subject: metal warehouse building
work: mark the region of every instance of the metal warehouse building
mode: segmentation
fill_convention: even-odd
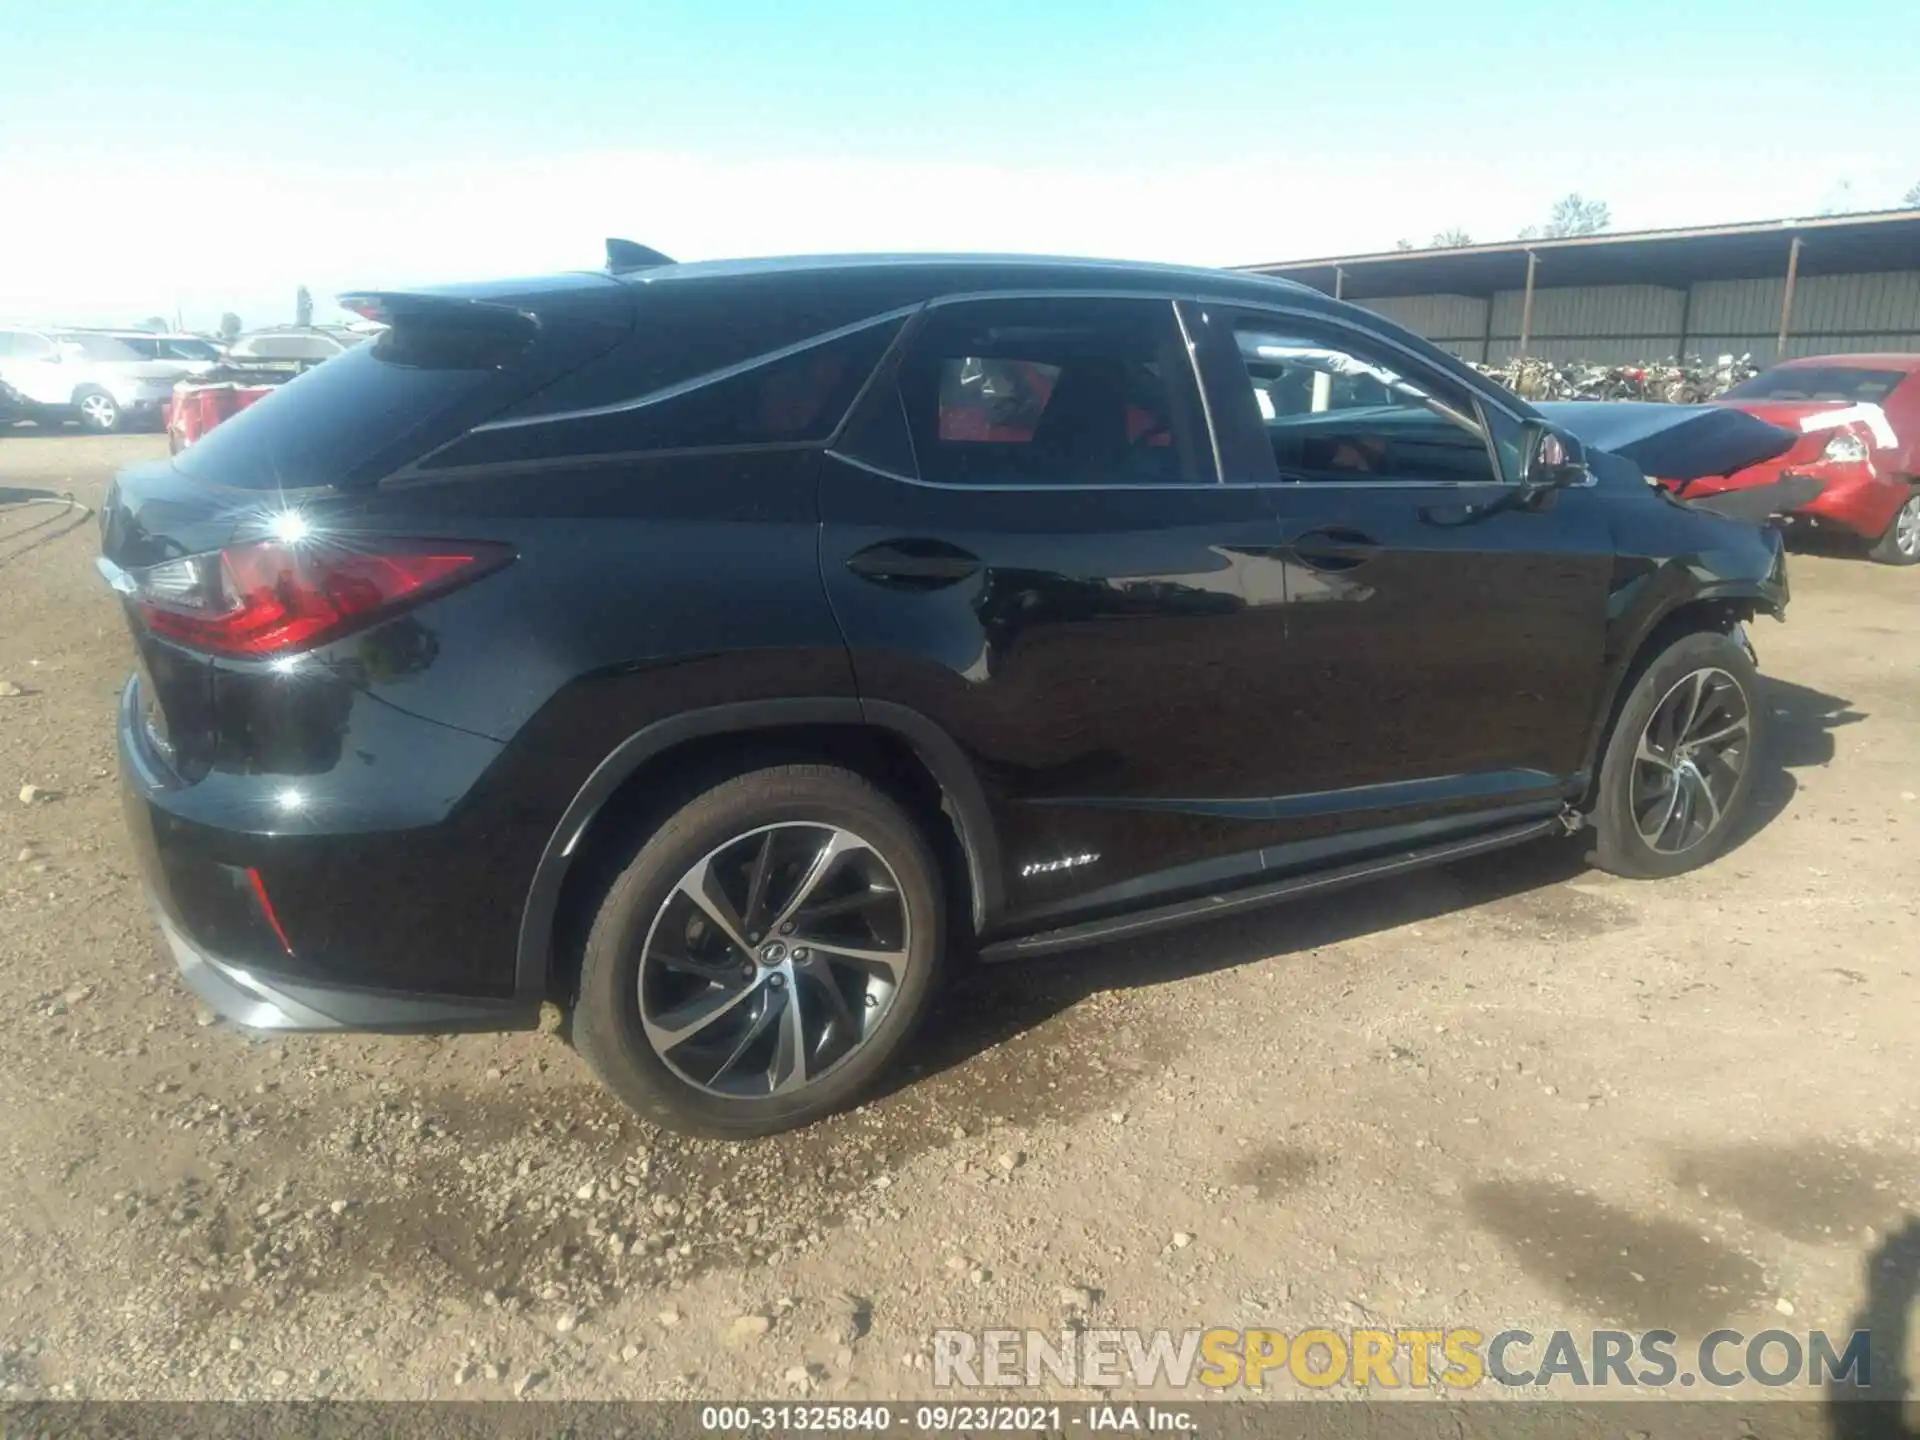
[[[1920,351],[1920,209],[1869,214],[1469,246],[1249,266],[1250,271],[1287,277],[1380,312],[1470,361],[1496,364],[1520,356],[1613,363],[1750,353],[1758,365],[1798,355],[1870,351]]]

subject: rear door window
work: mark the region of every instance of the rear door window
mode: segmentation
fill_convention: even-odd
[[[875,397],[872,427],[864,427],[851,457],[898,473],[910,453],[913,478],[940,485],[989,487],[1170,485],[1210,483],[1215,479],[1205,421],[1173,307],[1167,301],[1063,298],[976,301],[938,307],[929,314],[899,367],[892,395]]]

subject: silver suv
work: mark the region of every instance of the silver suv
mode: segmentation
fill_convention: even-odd
[[[193,359],[171,343],[174,337],[125,334],[108,331],[16,327],[0,329],[0,383],[18,395],[27,416],[40,419],[77,419],[85,428],[104,433],[144,424],[157,425],[175,382],[209,366],[218,355]]]

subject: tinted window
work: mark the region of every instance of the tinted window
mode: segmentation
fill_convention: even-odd
[[[207,342],[194,339],[169,338],[159,342],[163,357],[191,361],[211,361],[218,359],[218,352]]]
[[[162,342],[156,338],[141,336],[118,336],[113,339],[143,359],[151,360],[160,358],[163,353]]]
[[[1407,362],[1394,352],[1341,330],[1316,335],[1288,321],[1247,318],[1236,323],[1236,341],[1259,418],[1271,443],[1280,479],[1306,482],[1373,481],[1497,483],[1499,479],[1478,405],[1464,388],[1438,375],[1411,375]]]
[[[716,377],[700,380],[599,413],[556,418],[468,436],[433,458],[434,466],[520,461],[675,450],[816,443],[831,437],[897,333],[902,322],[894,318]]]
[[[11,345],[10,358],[25,360],[43,360],[54,354],[54,345],[43,336],[29,332],[11,332]],[[6,346],[6,338],[0,335],[0,347]],[[0,354],[8,354],[6,348],[0,348]]]
[[[229,487],[266,489],[340,483],[387,471],[500,408],[551,376],[550,364],[576,364],[584,356],[554,356],[518,336],[395,328],[374,344],[359,346],[295,378],[215,428],[175,457],[174,464],[184,473]]]
[[[1774,369],[1740,383],[1726,392],[1725,398],[1788,401],[1841,401],[1851,403],[1880,403],[1907,377],[1906,372],[1849,367],[1787,366]]]
[[[921,479],[940,484],[994,486],[1176,484],[1212,480],[1210,450],[1194,392],[1191,366],[1170,304],[1165,301],[1029,300],[976,302],[932,310],[899,369],[896,385]]]

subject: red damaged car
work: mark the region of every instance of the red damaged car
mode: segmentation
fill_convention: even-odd
[[[1821,483],[1818,495],[1790,511],[1792,518],[1840,528],[1872,541],[1871,558],[1890,564],[1920,564],[1920,354],[1881,353],[1812,357],[1789,360],[1737,385],[1713,403],[1736,408],[1798,434],[1797,442],[1783,455],[1724,476],[1695,481],[1685,489],[1689,498],[1770,485],[1790,476]]]

